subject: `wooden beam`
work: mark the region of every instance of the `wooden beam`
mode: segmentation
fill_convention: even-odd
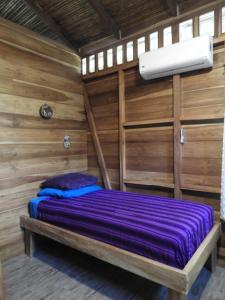
[[[171,15],[171,16],[175,16],[175,17],[179,15],[179,8],[178,4],[176,0],[163,0],[164,4],[167,8],[169,11]]]
[[[176,75],[174,76],[173,77],[173,95],[174,117],[174,197],[177,198],[181,198],[182,196],[180,179],[181,175],[181,163],[182,147],[180,141],[181,121],[180,123],[181,105],[181,99],[182,95],[181,86],[181,79],[180,75]]]
[[[63,32],[62,28],[59,26],[49,14],[47,14],[38,2],[39,1],[31,0],[23,0],[26,5],[39,17],[42,21],[43,22],[48,26],[50,30],[56,34],[66,45],[73,49],[77,51],[77,50],[79,47],[74,45],[70,40],[67,34]]]
[[[111,189],[111,185],[105,162],[101,146],[99,138],[97,132],[96,128],[93,114],[91,108],[88,95],[86,89],[84,85],[84,102],[87,115],[87,117],[89,125],[93,140],[96,151],[98,161],[100,170],[102,175],[104,184],[106,189]]]
[[[124,183],[124,178],[126,178],[126,159],[125,140],[125,128],[124,130],[125,117],[125,75],[123,70],[119,70],[118,75],[119,96],[119,138],[120,158],[120,188],[122,191],[126,191],[126,187]]]
[[[121,37],[121,31],[116,23],[112,17],[106,10],[101,1],[102,0],[87,0],[94,9],[100,18],[101,22],[102,22],[102,26],[111,32],[112,32],[116,39],[120,39]]]

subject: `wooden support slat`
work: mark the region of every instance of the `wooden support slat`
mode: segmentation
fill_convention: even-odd
[[[95,72],[96,72],[100,71],[98,69],[98,53],[96,53],[95,56]]]
[[[4,286],[3,277],[3,272],[1,262],[0,260],[0,300],[5,300]]]
[[[163,47],[163,31],[161,28],[158,32],[158,47],[161,48]]]
[[[220,6],[217,6],[214,11],[214,37],[216,38],[220,36],[221,35],[222,27],[222,10]]]
[[[133,58],[135,61],[138,57],[137,41],[137,40],[136,38],[133,42]]]
[[[90,66],[89,55],[87,58],[87,65],[86,63],[87,73],[86,71],[87,75],[90,75],[90,71],[88,70],[90,70]]]
[[[120,157],[120,189],[124,191],[126,188],[124,184],[123,180],[126,176],[126,170],[125,151],[125,130],[123,125],[125,122],[125,80],[124,71],[120,70],[118,73],[119,87],[119,137]]]
[[[193,19],[193,37],[195,37],[199,36],[200,32],[199,34],[199,16],[195,16]]]
[[[123,46],[123,63],[127,63],[127,44],[126,42]]]
[[[116,66],[117,64],[117,47],[114,47],[113,50],[113,66]]]
[[[181,107],[181,99],[182,95],[181,86],[181,79],[180,75],[176,75],[174,76],[173,77],[173,96],[174,116],[174,194],[175,198],[181,198],[182,195],[181,190],[180,175],[181,177],[181,152],[182,150],[180,142],[180,135],[181,125],[180,121]]]
[[[106,50],[102,53],[104,53],[104,70],[107,69],[107,50]]]
[[[102,175],[104,184],[106,189],[111,189],[111,185],[105,162],[101,146],[97,132],[93,114],[91,108],[89,101],[88,95],[85,86],[84,88],[84,102],[88,120],[89,125],[96,151],[98,161],[100,170]]]
[[[224,6],[224,4],[220,4],[219,6],[218,4],[218,20],[217,18],[218,24],[216,25],[218,28],[218,37],[219,37],[223,34],[222,29],[222,21],[223,23],[222,16],[222,9]]]
[[[149,120],[140,121],[126,122],[122,125],[126,127],[133,127],[131,126],[139,127],[137,126],[157,125],[164,124],[173,123],[174,119],[175,118],[161,118],[163,119]]]
[[[149,34],[145,34],[145,50],[146,52],[150,51],[150,41]]]
[[[176,43],[179,42],[179,26],[180,25],[176,24],[172,26],[172,43]]]

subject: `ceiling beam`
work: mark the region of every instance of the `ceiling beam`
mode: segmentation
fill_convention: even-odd
[[[38,2],[39,1],[31,0],[23,0],[26,5],[45,23],[53,33],[55,33],[67,46],[71,48],[77,52],[77,49],[80,47],[77,47],[71,42],[66,33],[64,33],[62,29],[54,20],[49,14],[47,14]]]
[[[115,39],[120,39],[121,37],[121,31],[120,29],[112,17],[106,10],[101,1],[102,0],[88,0],[88,1],[97,13],[101,21],[103,26],[108,30],[113,33],[113,35],[117,38]]]
[[[175,17],[179,15],[179,7],[177,1],[178,0],[163,0],[164,4],[167,8],[169,11],[171,15],[171,16],[175,16]]]

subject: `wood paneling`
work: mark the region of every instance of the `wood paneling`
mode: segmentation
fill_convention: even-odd
[[[35,33],[11,22],[9,22],[1,18],[0,21],[1,28],[0,35],[1,42],[26,51],[27,52],[33,53],[38,56],[48,58],[49,60],[57,62],[64,65],[70,66],[74,68],[79,72],[80,66],[80,60],[78,56],[70,49],[60,44],[54,42],[48,39],[46,39]]]
[[[173,184],[173,128],[168,126],[168,127],[151,128],[137,129],[130,129],[126,131],[126,179],[133,181],[133,180],[148,184]]]
[[[119,182],[119,141],[118,122],[119,118],[118,113],[118,76],[114,75],[109,76],[92,81],[86,84],[86,88],[88,93],[97,131],[102,149],[107,169],[111,183],[113,188],[118,188]],[[98,168],[98,163],[96,157],[96,152],[93,146],[92,136],[88,135],[88,168],[89,172],[96,175],[100,175]]]
[[[98,134],[96,128],[95,122],[92,110],[90,104],[89,97],[87,93],[85,86],[84,88],[84,102],[89,126],[93,142],[94,142],[94,144],[97,156],[98,164],[101,172],[104,185],[106,189],[111,189],[111,185],[109,177],[107,170],[103,153]]]
[[[90,102],[94,116],[97,130],[107,130],[118,129],[118,76],[112,75],[92,81],[86,84],[87,91],[89,96]]]
[[[219,48],[214,50],[214,66],[213,70],[209,70],[200,72],[194,72],[192,76],[188,75],[183,77],[183,93],[182,110],[181,119],[195,120],[196,119],[204,119],[223,118],[224,114],[224,87],[225,83],[224,78],[224,48]]]
[[[23,252],[22,234],[19,225],[19,215],[27,213],[27,204],[30,198],[36,194],[41,181],[49,176],[72,171],[81,171],[87,169],[86,117],[84,109],[82,89],[79,67],[80,63],[79,57],[63,46],[44,40],[37,35],[5,21],[1,20],[0,25],[0,65],[1,69],[0,82],[0,256],[4,259]],[[53,109],[53,117],[50,121],[42,119],[39,115],[39,107],[45,103],[49,104]],[[69,135],[71,140],[71,148],[65,149],[63,145],[64,135]]]
[[[123,70],[125,74],[125,122],[122,128],[125,133],[125,174],[123,182],[128,191],[157,194],[171,197],[175,196],[194,201],[211,205],[215,210],[215,219],[219,221],[221,168],[224,108],[225,87],[224,80],[224,46],[216,46],[214,50],[214,68],[209,70],[190,72],[182,75],[179,80],[174,77],[148,81],[141,80],[137,67]],[[112,101],[112,97],[101,97],[107,93],[112,96],[115,104],[118,100],[118,86],[116,86],[116,74],[100,77],[87,83],[95,92],[93,106],[102,106],[102,113],[106,110],[105,103]],[[114,145],[117,145],[118,134],[112,138],[112,131],[104,129],[108,128],[107,117],[101,116],[103,122],[101,126],[102,130],[101,134],[107,133],[109,141],[113,141]],[[106,157],[110,166],[115,161],[115,157],[110,156],[105,149]],[[97,174],[97,167],[94,154],[89,161]],[[220,253],[225,247],[225,232],[223,228]],[[113,164],[113,173],[119,175],[119,165]],[[180,143],[180,128],[183,128],[184,144]],[[112,117],[118,122],[115,110]],[[115,151],[114,147],[110,145],[108,150]],[[108,83],[111,77],[112,86]],[[96,122],[98,122],[98,117],[96,113]],[[113,127],[117,131],[118,125]],[[175,190],[180,192],[174,195]],[[108,170],[112,172],[112,166]],[[174,170],[177,172],[175,177]]]
[[[161,119],[173,117],[173,100],[172,81],[171,79],[156,80],[149,84],[149,82],[144,80],[140,77],[139,72],[137,68],[130,70],[126,71],[125,83],[126,89],[126,113],[125,118],[127,123],[128,122],[151,120]]]
[[[184,134],[185,142],[183,146],[182,157],[181,186],[183,188],[189,188],[194,190],[211,191],[216,191],[220,192],[221,170],[222,145],[223,133],[223,124],[212,124],[208,125],[204,124],[205,125],[189,125],[183,126],[184,130]]]
[[[163,188],[151,186],[152,187],[141,185],[127,184],[127,191],[130,192],[145,194],[147,194],[159,196],[173,198],[174,193],[173,190],[173,189],[168,188],[168,189],[163,187]]]

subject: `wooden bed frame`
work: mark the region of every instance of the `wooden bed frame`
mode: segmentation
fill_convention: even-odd
[[[4,288],[3,277],[3,273],[1,261],[0,259],[0,300],[5,300]]]
[[[192,285],[208,259],[211,255],[211,270],[214,271],[216,266],[217,250],[217,242],[220,236],[221,228],[220,223],[216,223],[188,263],[183,270],[178,269],[156,261],[135,254],[96,240],[89,238],[61,228],[23,215],[20,219],[20,226],[24,229],[25,251],[27,255],[32,256],[34,244],[33,241],[33,234],[35,233],[46,237],[85,253],[116,266],[169,288],[169,300],[182,300],[187,299],[187,295]]]

